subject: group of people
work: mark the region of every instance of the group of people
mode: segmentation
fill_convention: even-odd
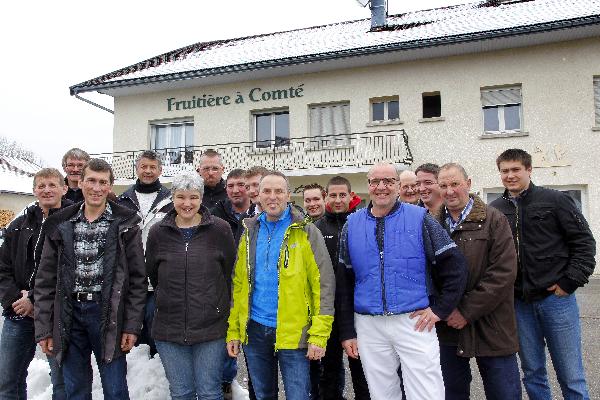
[[[27,369],[38,343],[50,362],[54,399],[90,399],[92,383],[91,354],[97,359],[105,399],[128,399],[126,354],[138,343],[149,344],[151,358],[159,354],[173,399],[231,399],[231,384],[237,373],[237,358],[242,350],[249,374],[249,391],[251,399],[278,399],[278,368],[287,399],[343,399],[345,376],[343,357],[347,353],[355,399],[469,399],[472,375],[469,360],[475,357],[487,399],[518,399],[522,398],[518,354],[525,388],[530,399],[552,399],[546,368],[545,349],[550,353],[564,399],[589,399],[582,359],[580,319],[574,292],[587,282],[594,269],[596,243],[585,219],[569,195],[532,184],[531,155],[520,149],[508,149],[495,160],[506,192],[489,205],[471,191],[471,179],[461,164],[423,164],[413,172],[385,163],[374,165],[367,174],[369,201],[365,208],[346,177],[336,175],[323,186],[314,183],[303,187],[304,209],[292,204],[289,180],[283,173],[258,166],[248,170],[232,169],[223,180],[224,167],[220,154],[210,149],[202,154],[196,173],[176,175],[169,190],[161,182],[161,157],[152,151],[142,152],[136,161],[137,182],[118,197],[112,193],[114,178],[110,164],[72,148],[63,158],[64,179],[60,171],[47,167],[35,174],[33,192],[37,201],[12,222],[0,251],[0,299],[5,319],[0,342],[0,399],[25,399]]]

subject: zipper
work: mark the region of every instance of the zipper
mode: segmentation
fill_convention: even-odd
[[[187,280],[188,258],[188,250],[189,242],[185,242],[185,254],[184,277],[184,331],[184,342],[188,343],[187,342],[187,322],[188,312],[187,289]]]
[[[382,290],[382,296],[383,314],[388,315],[390,314],[387,309],[387,304],[385,286],[385,279],[384,275],[385,271],[384,266],[384,253],[383,248],[379,249],[380,275],[381,284]],[[386,222],[382,221],[382,225],[383,229],[382,234],[384,237],[385,233],[385,223]],[[379,247],[379,243],[376,238],[378,249]]]

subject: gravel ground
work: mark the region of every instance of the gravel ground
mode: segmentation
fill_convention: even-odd
[[[600,324],[600,290],[600,277],[590,279],[590,283],[576,292],[580,310],[580,317],[582,330],[583,354],[590,399],[600,399],[600,342],[597,328]],[[471,389],[472,399],[485,399],[483,388],[474,360],[472,364],[474,378]],[[547,368],[549,372],[552,387],[553,399],[563,399],[560,390],[554,371],[550,357],[547,356]],[[239,366],[238,379],[243,387],[247,387],[247,373],[243,359],[239,359]],[[354,398],[349,372],[346,365],[346,382],[345,397],[349,400]],[[283,384],[280,378],[280,399],[284,399]],[[523,390],[523,399],[528,399],[524,389]]]

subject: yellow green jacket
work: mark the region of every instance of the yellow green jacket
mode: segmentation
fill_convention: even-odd
[[[311,223],[305,220],[299,211],[291,207],[292,222],[285,232],[279,255],[278,270],[278,305],[275,349],[295,349],[308,347],[308,343],[325,348],[331,331],[334,315],[335,280],[330,258],[323,238],[319,230]],[[250,313],[253,292],[256,251],[256,244],[259,228],[258,216],[244,220],[244,232],[241,238],[234,270],[232,304],[226,341],[237,340],[247,344],[246,331]]]

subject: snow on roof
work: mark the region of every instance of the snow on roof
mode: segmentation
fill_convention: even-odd
[[[483,0],[472,3],[388,16],[386,29],[370,31],[370,19],[357,20],[295,30],[234,39],[198,43],[163,54],[90,80],[71,87],[72,94],[108,87],[114,87],[168,80],[179,80],[196,76],[194,72],[218,69],[224,74],[237,71],[240,65],[248,69],[261,69],[279,60],[278,66],[314,61],[314,57],[307,61],[307,56],[322,56],[321,60],[369,54],[366,50],[380,52],[399,50],[406,48],[424,48],[466,39],[479,40],[511,34],[525,34],[540,30],[563,29],[568,27],[589,24],[598,24],[600,20],[600,0]]]
[[[33,177],[37,171],[38,171],[42,168],[28,161],[13,157],[2,156],[0,159],[0,193],[5,192],[32,195]]]

